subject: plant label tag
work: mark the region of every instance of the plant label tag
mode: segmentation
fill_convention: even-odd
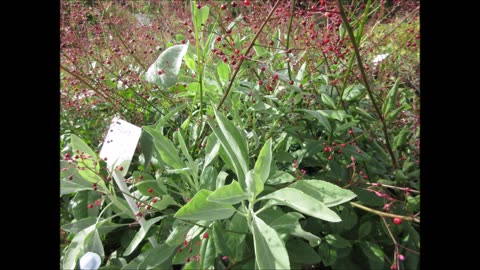
[[[113,118],[106,137],[100,152],[100,158],[106,161],[107,169],[111,172],[116,171],[118,175],[123,177],[126,175],[141,134],[141,128],[116,117]]]

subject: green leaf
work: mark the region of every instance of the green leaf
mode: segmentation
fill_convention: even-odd
[[[188,48],[188,44],[182,44],[180,45],[175,45],[166,49],[166,50],[162,52],[155,62],[149,67],[145,75],[146,81],[150,83],[156,84],[164,88],[168,88],[176,84],[178,75],[180,71],[182,60]],[[159,71],[164,71],[160,76]]]
[[[264,184],[259,178],[255,178],[252,170],[251,170],[247,172],[246,179],[245,178],[247,192],[249,200],[253,202],[255,200],[256,196],[262,192],[264,188]]]
[[[168,165],[176,169],[181,169],[185,167],[185,164],[181,160],[178,155],[177,149],[169,139],[161,134],[156,130],[151,127],[145,126],[147,127],[143,127],[146,131],[152,135],[154,144],[157,151],[160,155],[163,161]]]
[[[230,247],[227,243],[225,237],[224,237],[226,232],[225,231],[221,226],[220,221],[219,223],[218,221],[213,224],[213,228],[212,232],[213,234],[213,238],[212,238],[215,245],[215,247],[219,254],[222,254],[226,255],[231,254],[233,253]]]
[[[321,99],[323,103],[332,109],[335,109],[336,108],[335,103],[331,97],[324,93],[321,94]]]
[[[88,190],[92,189],[92,185],[91,183],[84,180],[84,182],[80,183],[68,180],[61,179],[60,182],[60,195],[70,194],[76,192],[82,191],[84,190]],[[84,178],[79,178],[82,179]]]
[[[350,242],[339,235],[337,234],[330,234],[326,236],[325,237],[325,241],[331,245],[332,246],[338,249],[349,247],[351,247],[351,243]]]
[[[359,245],[364,254],[367,256],[369,265],[370,265],[370,269],[383,269],[385,262],[384,255],[385,257],[385,255],[380,246],[372,242],[365,241],[361,241]]]
[[[61,229],[64,230],[73,234],[77,234],[78,233],[84,229],[96,223],[97,221],[97,217],[88,217],[62,226],[61,225]],[[102,226],[97,227],[100,236],[104,235],[109,232],[119,227],[126,226],[123,224],[113,224],[115,223],[107,222],[109,223],[102,224]],[[100,222],[104,220],[105,219],[100,219]]]
[[[366,111],[363,109],[359,107],[355,107],[354,106],[350,107],[351,111],[358,113],[361,116],[366,120],[369,121],[377,121],[377,119],[371,115]]]
[[[93,183],[97,183],[103,181],[103,180],[98,174],[100,166],[96,153],[81,139],[77,136],[71,133],[71,144],[74,157],[78,156],[77,161],[78,166],[84,169],[78,169],[78,174],[86,180]]]
[[[398,93],[400,78],[398,78],[395,82],[393,86],[388,93],[383,104],[383,105],[382,111],[385,118],[387,115],[392,109],[396,107],[397,93]]]
[[[243,191],[240,185],[237,181],[233,180],[229,185],[222,186],[216,189],[212,194],[208,196],[207,200],[211,202],[230,204],[235,204],[247,199],[249,199],[248,198],[247,194]]]
[[[321,242],[321,238],[309,232],[303,230],[298,220],[305,217],[303,215],[297,212],[290,212],[281,216],[270,223],[270,226],[274,229],[280,234],[290,234],[297,237],[301,237],[309,241],[311,246],[318,246]]]
[[[216,118],[218,125],[218,129],[212,121],[208,121],[209,124],[222,145],[226,155],[229,161],[224,161],[233,166],[232,168],[236,174],[239,182],[242,187],[242,189],[246,190],[245,177],[248,170],[248,152],[247,143],[245,137],[240,134],[240,132],[234,124],[232,123],[225,117],[216,111],[215,107],[214,110]]]
[[[64,258],[63,259],[62,264],[62,269],[75,269],[77,262],[78,257],[79,257],[83,250],[83,245],[87,236],[91,235],[95,229],[95,224],[94,224],[81,231],[75,235],[75,236],[70,243]]]
[[[69,207],[71,207],[71,211],[70,211],[74,218],[78,220],[85,218],[88,216],[88,207],[87,209],[88,203],[88,192],[86,189],[85,191],[81,191],[76,194],[75,195],[70,201],[69,203]]]
[[[342,95],[342,99],[347,102],[354,101],[358,100],[366,91],[366,88],[362,85],[353,85],[354,84],[351,85],[345,89]]]
[[[144,130],[143,129],[141,133],[140,140],[139,138],[141,148],[144,158],[144,171],[146,171],[151,160],[153,153],[154,148],[153,139],[151,135]]]
[[[217,72],[219,76],[219,77],[223,83],[227,83],[229,81],[230,77],[230,66],[226,64],[223,62],[221,62],[217,67]]]
[[[203,170],[200,177],[200,188],[214,191],[216,187],[216,179],[218,175],[218,171],[213,166],[209,166],[204,169]]]
[[[272,140],[271,138],[266,141],[260,152],[254,167],[254,178],[263,182],[264,183],[266,182],[270,174],[270,168],[272,160]]]
[[[156,202],[152,204],[152,207],[160,211],[164,210],[165,209],[169,206],[173,205],[175,206],[182,207],[182,205],[177,202],[174,198],[169,195],[162,195],[160,199]]]
[[[404,146],[406,141],[407,141],[407,137],[409,133],[410,129],[410,126],[406,125],[406,127],[405,125],[396,137],[395,135],[393,142],[393,146],[392,148],[394,151],[403,146]]]
[[[251,229],[254,240],[254,246],[257,269],[290,269],[289,257],[283,241],[280,238],[276,231],[265,223],[263,220],[254,215]]]
[[[84,251],[87,252],[93,252],[97,254],[102,258],[106,257],[105,256],[103,245],[101,240],[99,234],[98,230],[94,230],[91,235],[87,236],[84,245]]]
[[[184,223],[183,221],[177,220],[173,223],[173,229],[166,240],[165,239],[165,243],[173,247],[175,247],[181,244],[185,240],[185,236],[188,231],[193,227],[191,224]]]
[[[297,189],[287,187],[276,191],[265,196],[259,198],[258,200],[264,200],[269,199],[274,200],[276,204],[285,205],[305,214],[327,221],[334,222],[340,222],[341,218],[333,211],[320,201],[316,199]]]
[[[216,253],[216,250],[214,242],[211,237],[209,237],[207,238],[202,239],[202,243],[200,249],[200,269],[213,269],[214,262]],[[211,230],[207,230],[208,233],[211,234]]]
[[[372,229],[372,222],[368,221],[364,222],[363,221],[359,228],[358,232],[359,236],[358,238],[360,239],[364,238],[369,235]]]
[[[184,157],[186,157],[188,162],[188,167],[192,170],[190,171],[193,178],[193,179],[197,179],[198,175],[198,166],[194,161],[187,149],[185,142],[181,133],[181,131],[177,131],[173,133],[174,138],[176,137],[180,146],[180,148],[182,152]]]
[[[349,190],[340,187],[331,183],[321,180],[301,180],[303,181],[298,181],[289,186],[290,188],[294,188],[302,191],[312,197],[324,203],[328,207],[338,205],[351,200],[356,197],[356,194]]]
[[[267,184],[272,185],[277,185],[282,184],[289,183],[295,180],[295,177],[288,173],[283,171],[275,171],[269,178],[266,182]]]
[[[70,243],[67,250],[62,262],[62,269],[75,269],[76,263],[77,265],[77,260],[81,254],[88,252],[88,248],[93,248],[100,252],[99,250],[98,243],[89,242],[92,236],[95,237],[94,234],[98,235],[96,229],[106,223],[110,221],[114,216],[110,217],[88,227],[77,233]],[[87,250],[84,249],[86,242],[87,244]],[[93,239],[94,242],[98,240]]]
[[[320,113],[316,111],[304,109],[298,109],[294,111],[303,112],[304,112],[311,115],[317,119],[325,128],[329,133],[332,132],[332,128],[328,120],[325,116]]]
[[[322,264],[326,266],[329,266],[335,263],[337,259],[337,254],[336,249],[331,247],[328,243],[324,242],[323,242],[319,245],[318,252],[318,253],[322,260]]]
[[[196,8],[192,1],[191,3],[192,13],[194,25],[194,26],[199,32],[202,25],[203,24],[205,24],[208,18],[209,12],[209,7],[206,5],[204,6],[200,9]]]
[[[159,120],[158,121],[154,126],[154,128],[160,132],[161,132],[166,123],[172,119],[175,115],[176,114],[182,110],[187,106],[186,104],[182,104],[175,108],[176,109],[171,110]]]
[[[173,255],[173,254],[177,249],[176,247],[172,247],[167,244],[164,243],[150,250],[153,250],[147,254],[143,260],[138,266],[137,269],[155,269],[155,267],[163,263],[164,262]]]
[[[296,76],[295,81],[299,82],[303,82],[301,81],[303,80],[306,67],[306,62],[304,62],[300,68]]]
[[[205,159],[203,167],[203,170],[214,160],[218,153],[220,149],[221,144],[220,142],[214,134],[210,134],[212,135],[208,136],[207,141],[205,148]]]
[[[143,180],[134,185],[140,193],[145,196],[154,197],[160,195],[166,194],[158,184],[156,180]],[[153,192],[151,193],[147,191],[151,188],[153,189]]]
[[[368,206],[381,206],[385,205],[383,199],[375,195],[374,193],[360,188],[356,187],[352,188],[353,192],[359,197],[357,199],[364,204]]]
[[[318,254],[313,248],[303,241],[298,239],[290,239],[286,244],[287,249],[290,260],[292,263],[309,264],[315,264],[320,262],[321,258]]]
[[[123,254],[123,256],[127,256],[131,254],[134,251],[144,238],[151,226],[162,219],[166,217],[164,216],[160,216],[147,220],[144,224],[139,230],[131,241],[129,245],[126,249]]]
[[[206,198],[214,192],[203,189],[198,191],[192,199],[175,213],[174,217],[182,219],[197,220],[213,220],[229,218],[235,212],[235,208],[229,204],[217,203],[208,201]]]

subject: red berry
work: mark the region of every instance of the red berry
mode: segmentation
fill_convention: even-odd
[[[153,192],[153,188],[149,187],[151,188],[148,188],[148,192],[151,193]]]
[[[186,40],[182,40],[181,43],[184,44],[186,43]]]
[[[265,67],[261,67],[261,70],[262,72],[265,71]]]
[[[156,203],[157,202],[157,198],[153,198],[152,203]]]
[[[258,81],[258,85],[261,85],[259,86],[263,85],[263,81],[259,80],[261,81]]]
[[[244,0],[244,5],[249,6],[250,4],[250,0]]]
[[[89,204],[88,207],[88,208],[92,209],[90,208],[93,208],[93,205],[91,204]]]
[[[222,4],[221,7],[222,10],[225,10],[227,6],[225,5],[227,4]]]
[[[221,36],[217,36],[216,39],[217,42],[221,41]]]
[[[203,235],[204,240],[205,239],[209,237],[207,236],[209,236],[207,232],[206,231]]]
[[[402,219],[397,217],[393,219],[393,223],[397,225],[401,224],[402,223]]]
[[[199,4],[196,5],[197,9],[200,9],[202,6]]]
[[[232,7],[236,7],[237,3],[236,5],[236,2],[232,2],[231,5]]]
[[[123,171],[124,169],[123,165],[122,167],[121,165],[119,168],[120,171]]]
[[[239,49],[235,49],[235,53],[238,54],[239,54],[240,50]]]
[[[277,80],[279,77],[278,73],[277,75],[276,73],[273,77],[274,80]]]

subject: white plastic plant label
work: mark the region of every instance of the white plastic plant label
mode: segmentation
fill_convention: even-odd
[[[115,171],[123,177],[126,175],[141,134],[141,128],[116,117],[113,119],[101,150],[100,153],[100,157],[106,162],[108,170],[111,172]]]

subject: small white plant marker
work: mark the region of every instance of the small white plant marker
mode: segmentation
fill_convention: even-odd
[[[125,194],[131,194],[124,180],[126,174],[131,163],[132,158],[141,135],[141,128],[134,125],[121,119],[114,117],[111,124],[100,153],[100,158],[106,161],[108,171],[110,172],[120,190],[123,192],[123,195],[134,215],[139,211],[136,203],[132,197]],[[142,227],[146,221],[143,216],[139,218],[138,222]],[[157,243],[153,236],[149,238],[149,239],[153,246],[156,247]]]

